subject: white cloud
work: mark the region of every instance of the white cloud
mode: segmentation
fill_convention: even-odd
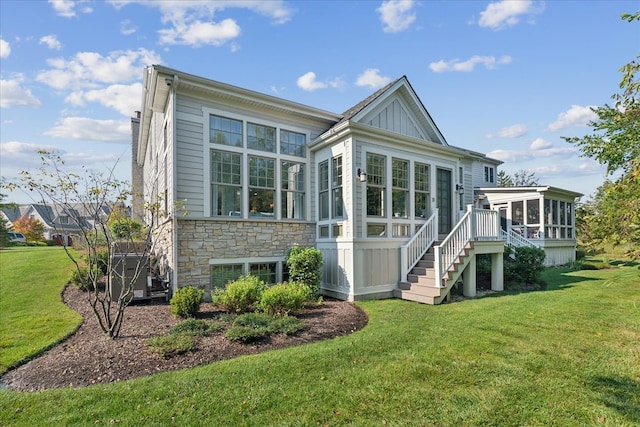
[[[2,155],[3,160],[16,160],[27,159],[30,157],[34,157],[34,154],[39,150],[46,150],[50,151],[55,148],[52,146],[14,141],[10,141],[8,142],[0,143],[0,152]]]
[[[515,124],[501,129],[495,134],[489,134],[485,136],[488,138],[517,138],[523,136],[527,134],[528,130],[526,126],[522,124]]]
[[[0,79],[0,108],[9,108],[15,106],[39,107],[41,105],[41,101],[34,96],[29,89],[22,87],[24,79],[22,75],[18,74],[12,79],[8,80]]]
[[[578,149],[574,147],[567,147],[553,148],[553,145],[540,138],[538,138],[532,142],[528,150],[511,150],[499,149],[486,153],[488,157],[507,162],[518,162],[529,161],[541,158],[552,158],[565,159],[575,155],[578,153]]]
[[[312,92],[313,91],[330,87],[333,88],[341,88],[345,86],[344,80],[340,77],[335,78],[331,80],[318,81],[315,73],[310,71],[301,76],[297,80],[297,86],[306,91]],[[277,89],[272,86],[272,90],[277,94]]]
[[[9,42],[5,41],[5,40],[0,38],[0,58],[8,58],[11,52],[11,48]]]
[[[306,91],[312,92],[318,89],[322,89],[328,87],[327,83],[317,81],[316,79],[317,77],[315,73],[310,71],[301,76],[297,80],[297,86]]]
[[[110,2],[115,8],[119,9],[131,3],[137,3],[145,6],[159,9],[162,16],[161,21],[169,26],[158,31],[161,43],[172,45],[189,45],[197,47],[204,45],[221,46],[241,35],[241,28],[235,20],[229,18],[219,21],[215,19],[216,12],[233,8],[247,9],[251,11],[270,18],[274,24],[283,24],[289,21],[293,14],[293,10],[285,4],[284,0],[221,0],[211,1],[191,0],[177,1],[119,0],[111,0]],[[237,46],[231,48],[237,50]]]
[[[137,31],[137,27],[132,23],[132,21],[127,19],[127,20],[122,21],[120,24],[120,30],[121,34],[125,35],[129,35],[133,34]]]
[[[412,11],[414,4],[414,0],[389,0],[383,2],[377,11],[380,15],[380,19],[384,25],[383,26],[383,31],[389,33],[396,33],[407,29],[416,20],[416,15]]]
[[[136,83],[129,85],[112,85],[102,89],[72,92],[64,101],[77,106],[83,106],[87,102],[96,102],[106,107],[111,108],[126,116],[132,116],[133,112],[140,109],[140,101],[142,94],[142,83]]]
[[[55,126],[44,133],[47,136],[55,138],[61,138],[79,140],[85,140],[106,142],[125,143],[129,143],[131,139],[130,132],[130,121],[102,120],[98,120],[80,117],[67,117],[57,122]]]
[[[571,127],[587,127],[589,122],[597,119],[597,115],[592,110],[596,106],[586,106],[572,105],[567,111],[560,113],[555,121],[548,125],[548,129],[552,131],[557,131]]]
[[[450,71],[463,72],[469,72],[473,71],[476,65],[480,64],[484,65],[486,69],[494,69],[497,65],[508,64],[512,62],[512,58],[507,55],[497,59],[493,56],[481,56],[475,55],[465,61],[455,59],[448,61],[441,60],[430,64],[429,67],[432,71],[437,73]]]
[[[83,5],[78,10],[82,13],[90,13],[94,10],[90,6],[81,4],[86,3],[86,0],[77,1],[69,0],[49,0],[49,2],[58,16],[70,18],[76,16],[75,6],[78,5]]]
[[[356,84],[358,86],[365,86],[374,89],[381,88],[387,84],[392,80],[388,77],[379,75],[380,71],[381,70],[369,68],[371,69],[367,69],[357,77]]]
[[[75,89],[84,88],[97,89],[102,84],[115,84],[128,82],[139,79],[145,66],[160,63],[162,59],[154,52],[141,48],[135,51],[121,51],[111,52],[106,56],[93,52],[79,52],[70,60],[58,58],[47,61],[51,69],[39,73],[35,79],[56,89]]]
[[[533,15],[543,12],[544,7],[544,3],[539,3],[538,7],[532,0],[503,0],[495,2],[489,4],[484,11],[480,13],[480,18],[478,22],[479,26],[493,29],[494,30],[499,30],[513,26],[517,24],[523,16],[527,16],[531,21]]]
[[[51,35],[44,36],[40,38],[39,43],[40,44],[46,44],[49,49],[55,50],[59,50],[63,47],[61,43],[54,34],[49,34]]]
[[[237,23],[232,19],[228,18],[218,23],[195,21],[187,23],[181,22],[175,24],[173,28],[159,30],[160,38],[160,42],[164,44],[185,45],[197,46],[206,45],[220,46],[224,44],[228,41],[237,38],[240,34],[240,28]]]
[[[548,149],[552,147],[553,145],[551,142],[547,141],[542,138],[536,138],[531,144],[529,148],[534,151],[538,151]]]

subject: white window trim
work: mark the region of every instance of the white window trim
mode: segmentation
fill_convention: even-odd
[[[256,156],[272,158],[276,161],[276,193],[274,198],[275,208],[274,220],[282,220],[281,205],[281,161],[288,161],[304,164],[307,171],[305,178],[305,217],[301,219],[285,219],[289,221],[308,221],[313,217],[311,213],[311,196],[310,173],[311,169],[310,152],[308,145],[311,140],[311,136],[309,130],[250,115],[242,115],[224,110],[202,107],[203,119],[203,179],[204,183],[203,196],[203,210],[205,218],[222,219],[222,217],[212,215],[211,202],[211,177],[210,154],[211,150],[234,152],[242,155],[241,162],[242,171],[241,180],[241,204],[243,220],[253,220],[248,215],[248,160],[248,156]],[[241,121],[243,130],[243,147],[228,146],[223,144],[211,144],[210,139],[210,115],[219,116]],[[271,152],[247,148],[247,122],[276,128],[276,152]],[[304,157],[280,154],[280,130],[295,132],[305,135],[307,143]]]

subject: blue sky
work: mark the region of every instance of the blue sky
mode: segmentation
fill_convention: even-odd
[[[130,117],[140,108],[143,68],[154,63],[338,113],[343,112],[391,80],[406,75],[450,145],[480,151],[505,162],[502,169],[511,174],[524,168],[535,173],[542,185],[552,185],[591,195],[605,179],[604,168],[590,159],[580,158],[577,149],[560,138],[588,134],[587,122],[594,117],[589,107],[611,103],[610,96],[618,91],[619,68],[636,57],[640,49],[640,25],[620,20],[621,13],[637,11],[637,1],[266,1],[37,1],[1,0],[0,5],[0,175],[9,181],[21,171],[38,167],[40,161],[34,150],[42,148],[61,152],[69,168],[85,167],[98,170],[114,167],[120,179],[130,180]],[[25,196],[4,191],[12,202],[28,202]]]

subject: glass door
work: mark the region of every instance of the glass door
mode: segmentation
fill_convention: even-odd
[[[436,172],[436,186],[437,196],[436,194],[438,213],[438,234],[447,234],[451,231],[452,227],[452,171],[438,168]]]

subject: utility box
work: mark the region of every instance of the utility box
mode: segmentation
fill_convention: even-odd
[[[123,285],[127,288],[135,276],[137,269],[139,273],[132,286],[133,300],[141,299],[145,299],[149,297],[149,291],[147,282],[148,270],[148,255],[140,253],[113,253],[111,259],[113,269],[110,280],[110,287],[111,297],[113,301],[119,300]]]

